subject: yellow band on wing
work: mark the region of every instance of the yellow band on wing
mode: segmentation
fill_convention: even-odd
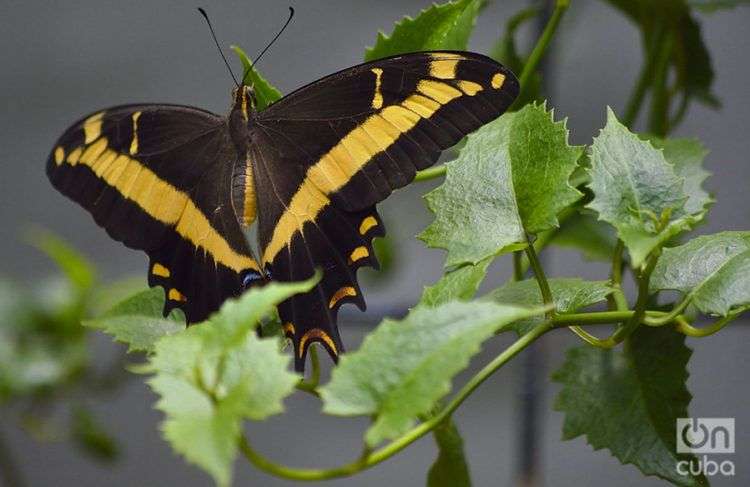
[[[301,358],[306,350],[306,346],[309,341],[316,339],[323,342],[332,350],[334,354],[338,354],[337,348],[334,342],[326,332],[319,329],[315,328],[309,330],[301,337],[299,345],[299,357]]]
[[[314,220],[320,212],[330,201],[329,196],[341,188],[375,156],[395,143],[402,134],[410,130],[423,118],[428,118],[443,105],[462,95],[461,91],[443,82],[431,80],[421,80],[418,85],[419,93],[411,95],[398,104],[390,105],[371,115],[363,122],[354,128],[337,144],[308,169],[306,175],[274,229],[273,235],[263,253],[263,263],[270,263],[281,250],[290,243],[295,233],[301,232],[305,223]]]
[[[369,216],[364,218],[361,223],[359,227],[359,233],[364,236],[370,229],[378,225],[377,220],[373,216]]]
[[[195,246],[210,254],[214,260],[238,273],[247,269],[260,270],[255,260],[234,250],[218,231],[214,229],[204,214],[193,202],[189,196],[162,179],[147,167],[128,155],[118,153],[108,147],[108,140],[104,137],[100,137],[82,151],[79,147],[68,155],[66,162],[73,166],[80,164],[87,166],[104,182],[115,189],[125,198],[136,204],[151,217],[169,226],[173,226],[176,232]],[[87,124],[92,123],[88,121],[84,123],[84,131]]]
[[[351,286],[346,286],[339,289],[331,298],[329,302],[329,308],[333,308],[340,300],[348,296],[356,296],[357,294],[356,289]]]

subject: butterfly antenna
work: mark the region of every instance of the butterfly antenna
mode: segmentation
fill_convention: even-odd
[[[290,23],[295,13],[293,7],[289,6],[289,16],[285,23],[279,31],[275,36],[266,46],[255,58],[252,64],[255,66],[266,52],[281,35]]]
[[[206,12],[203,8],[199,7],[198,6],[198,10],[205,20],[209,28],[211,35],[216,46],[234,82],[239,89],[240,86],[231,68],[231,67],[220,46],[209,18]]]

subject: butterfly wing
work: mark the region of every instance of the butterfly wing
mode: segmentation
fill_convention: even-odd
[[[129,247],[145,251],[150,258],[148,280],[150,286],[163,285],[166,294],[165,315],[176,306],[184,311],[189,322],[202,321],[227,298],[241,293],[243,277],[249,272],[257,272],[258,268],[239,226],[232,204],[232,182],[234,168],[240,166],[223,119],[211,113],[188,107],[168,105],[129,105],[109,109],[87,116],[69,128],[57,142],[47,162],[47,173],[54,187],[89,211],[99,225],[105,228],[110,236]]]
[[[406,54],[360,65],[329,76],[297,90],[260,113],[250,125],[254,144],[251,154],[259,207],[259,237],[263,264],[277,280],[297,280],[309,277],[315,267],[323,268],[323,280],[312,292],[294,297],[279,308],[286,332],[294,342],[298,369],[303,366],[308,345],[314,341],[322,343],[334,358],[342,348],[336,325],[336,312],[343,303],[353,302],[365,308],[356,277],[356,269],[363,265],[377,266],[371,244],[372,238],[385,234],[374,205],[413,180],[416,171],[432,166],[443,150],[454,145],[466,135],[501,115],[518,95],[518,82],[512,73],[492,59],[475,53],[446,51]]]

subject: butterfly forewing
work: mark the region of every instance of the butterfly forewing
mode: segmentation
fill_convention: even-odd
[[[148,284],[164,286],[166,297],[165,314],[175,307],[183,309],[189,322],[201,321],[218,308],[226,298],[240,293],[244,274],[258,270],[233,210],[231,183],[234,169],[240,165],[228,134],[225,120],[208,112],[188,107],[165,105],[129,105],[101,111],[86,117],[69,128],[55,145],[47,164],[48,176],[55,187],[88,210],[99,225],[105,228],[111,237],[132,248],[143,250],[150,256]]]
[[[349,301],[365,308],[356,277],[356,269],[364,265],[377,266],[372,247],[372,239],[385,233],[374,206],[394,191],[412,181],[417,171],[433,165],[443,150],[457,143],[461,138],[502,114],[517,96],[519,84],[513,74],[489,57],[465,52],[432,52],[407,54],[360,65],[329,76],[293,92],[249,121],[253,144],[250,160],[256,178],[261,262],[276,280],[299,280],[309,277],[317,266],[323,270],[322,282],[308,294],[296,296],[279,308],[285,331],[294,341],[297,367],[302,368],[309,343],[320,341],[334,358],[342,348],[336,325],[337,309]]]

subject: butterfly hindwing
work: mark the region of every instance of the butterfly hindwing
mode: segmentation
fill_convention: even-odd
[[[176,307],[184,311],[189,322],[201,321],[218,308],[225,298],[241,293],[244,273],[258,270],[233,210],[231,186],[234,168],[240,165],[228,135],[225,120],[208,112],[192,108],[168,105],[129,105],[104,110],[86,117],[69,128],[58,141],[47,162],[47,174],[55,187],[88,210],[99,225],[105,228],[111,237],[132,248],[144,250],[149,256],[149,285],[164,286],[166,298],[164,314]]]
[[[313,341],[321,342],[334,358],[342,347],[336,326],[336,313],[341,303],[352,302],[364,307],[355,272],[361,265],[378,265],[371,248],[372,237],[385,234],[374,205],[413,180],[417,171],[429,167],[439,158],[441,151],[458,143],[464,136],[502,114],[518,95],[518,82],[512,73],[490,58],[478,54],[449,51],[407,54],[359,65],[321,79],[294,92],[266,109],[249,122],[253,147],[250,159],[256,179],[261,260],[276,280],[298,280],[310,277],[316,267],[323,269],[322,281],[312,292],[294,297],[279,308],[287,335],[293,338],[298,369],[303,365],[307,347]]]

